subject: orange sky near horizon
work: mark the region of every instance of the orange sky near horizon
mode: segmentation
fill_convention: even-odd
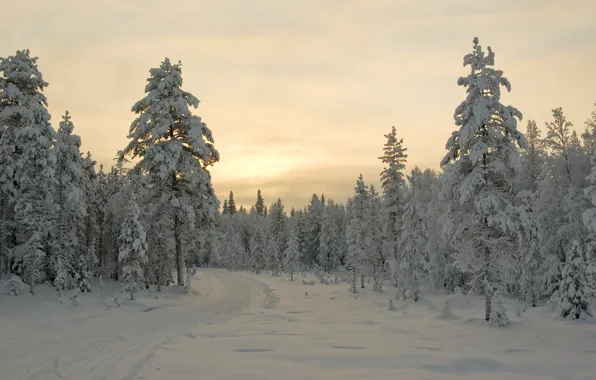
[[[158,66],[165,57],[182,62],[184,88],[202,100],[197,112],[211,128],[222,160],[212,170],[214,187],[221,201],[233,189],[238,204],[253,205],[259,187],[268,205],[281,196],[287,209],[305,206],[313,192],[343,202],[352,194],[357,176],[362,172],[366,182],[378,185],[382,163],[378,160],[386,135],[394,124],[408,149],[410,169],[413,165],[436,168],[444,153],[444,145],[454,126],[452,113],[465,96],[465,89],[456,85],[456,79],[469,71],[461,65],[463,56],[472,50],[472,38],[478,36],[483,47],[490,45],[496,53],[496,65],[512,83],[512,92],[503,96],[503,103],[515,105],[525,115],[520,128],[525,131],[526,119],[535,119],[541,127],[551,116],[550,110],[560,106],[580,132],[596,101],[596,22],[596,2],[590,0],[462,1],[348,0],[219,0],[178,0],[175,4],[154,0],[106,0],[99,2],[75,0],[30,0],[2,5],[6,17],[0,25],[0,56],[12,55],[18,49],[30,48],[49,86],[46,92],[54,125],[68,109],[84,147],[101,163],[109,167],[117,151],[126,145],[128,128],[135,116],[129,109],[142,97],[149,68]]]

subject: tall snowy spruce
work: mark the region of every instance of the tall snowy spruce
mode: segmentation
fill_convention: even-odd
[[[201,223],[200,228],[205,228],[214,223],[219,209],[219,202],[214,193],[208,168],[219,160],[219,154],[215,147],[211,131],[199,116],[192,115],[191,108],[198,108],[199,100],[191,94],[182,90],[181,64],[172,64],[167,57],[159,67],[150,70],[151,75],[145,90],[147,95],[132,107],[132,111],[139,115],[130,127],[129,144],[118,156],[121,162],[128,156],[139,159],[133,170],[133,174],[142,174],[152,192],[148,202],[162,218],[172,218],[172,229],[170,233],[174,236],[175,244],[174,256],[177,273],[177,283],[184,286],[184,258],[181,233],[183,223]]]
[[[394,281],[398,270],[399,261],[400,263],[398,244],[402,229],[401,225],[403,212],[406,181],[404,171],[408,156],[406,153],[407,149],[403,145],[403,139],[398,140],[397,135],[396,128],[392,127],[391,133],[385,135],[386,141],[383,148],[383,155],[379,158],[385,166],[381,174],[381,185],[383,193],[382,231],[384,256],[392,262]]]
[[[446,146],[448,152],[441,162],[441,166],[445,169],[442,195],[444,199],[451,200],[447,225],[453,246],[457,251],[456,262],[460,269],[473,275],[475,282],[471,286],[477,286],[480,280],[485,295],[486,321],[491,320],[491,297],[500,284],[498,276],[499,267],[511,262],[512,252],[517,249],[518,209],[512,205],[512,184],[515,174],[521,168],[518,147],[526,147],[525,136],[517,130],[517,120],[523,116],[515,107],[503,105],[500,101],[501,85],[510,91],[510,84],[501,71],[493,69],[495,53],[489,48],[486,54],[479,44],[478,38],[474,38],[474,51],[464,57],[464,66],[470,66],[470,75],[458,78],[458,85],[467,87],[467,98],[456,108],[454,117],[457,128],[448,140]]]
[[[596,296],[596,152],[591,159],[591,173],[585,178],[588,185],[584,190],[585,195],[591,203],[591,207],[583,212],[583,222],[589,232],[586,242],[586,259],[587,263],[586,274],[586,280],[590,289],[591,296]]]
[[[45,249],[50,233],[52,221],[55,217],[55,207],[52,193],[56,183],[54,174],[55,156],[52,147],[56,133],[50,124],[50,115],[47,110],[47,100],[42,90],[48,86],[37,67],[37,58],[31,56],[27,49],[6,58],[0,58],[0,120],[2,120],[2,134],[0,142],[0,150],[2,189],[2,203],[14,205],[14,217],[15,227],[25,233],[25,241],[16,243],[22,245],[24,270],[29,273],[28,278],[31,293],[34,293],[34,286],[44,262]]]
[[[139,219],[140,215],[140,211],[134,195],[130,192],[128,206],[127,206],[119,237],[119,261],[122,273],[122,280],[124,284],[123,290],[130,293],[130,299],[134,300],[134,293],[140,289],[144,280],[144,267],[147,262],[147,243],[145,230]]]
[[[79,136],[73,134],[74,126],[67,111],[59,125],[54,149],[56,157],[56,178],[58,182],[56,189],[56,201],[59,209],[57,222],[55,226],[56,231],[53,237],[53,254],[50,260],[55,275],[54,284],[59,291],[76,286],[82,291],[90,291],[89,276],[85,263],[87,254],[83,249],[80,239],[81,234],[84,234],[85,221],[87,210],[87,203],[84,191],[86,176],[80,151],[81,140]],[[76,283],[70,284],[71,277],[75,278]]]

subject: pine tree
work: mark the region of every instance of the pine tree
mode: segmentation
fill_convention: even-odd
[[[456,110],[454,117],[457,128],[446,143],[447,152],[440,165],[445,168],[443,198],[453,200],[449,210],[450,217],[448,226],[453,244],[458,249],[457,260],[458,266],[464,271],[469,272],[482,279],[486,302],[486,321],[491,317],[491,293],[498,278],[496,274],[499,264],[510,259],[509,254],[515,245],[517,229],[511,214],[517,211],[512,204],[511,183],[520,165],[519,153],[516,144],[523,148],[527,145],[523,134],[517,130],[517,120],[522,118],[521,112],[511,106],[500,104],[500,85],[510,91],[510,84],[501,71],[493,69],[494,55],[489,46],[487,55],[478,43],[478,39],[474,38],[474,51],[464,57],[464,66],[470,66],[471,70],[469,76],[459,78],[458,85],[467,87],[467,97]]]
[[[586,268],[581,245],[578,240],[573,240],[561,273],[562,277],[559,289],[559,294],[560,300],[558,310],[559,315],[565,318],[574,319],[579,319],[592,314],[589,309],[588,294],[591,293],[585,278],[585,272]]]
[[[232,191],[231,190],[229,194],[228,205],[228,211],[230,215],[236,215],[237,211],[236,204],[235,205],[234,195]]]
[[[255,204],[255,208],[258,215],[261,216],[265,216],[266,211],[265,210],[266,207],[265,206],[263,198],[261,194],[261,190],[259,189],[258,188],[257,195],[257,199]]]
[[[258,274],[265,268],[266,264],[266,241],[265,236],[261,227],[259,224],[256,224],[254,230],[253,234],[250,240],[250,251],[251,255],[250,260],[250,267]]]
[[[322,226],[324,209],[319,197],[315,194],[313,194],[310,202],[307,207],[305,228],[307,240],[306,241],[306,250],[304,256],[307,265],[313,265],[319,255],[320,241],[320,233]]]
[[[52,147],[56,133],[50,124],[50,115],[47,110],[47,100],[42,91],[49,85],[43,79],[36,62],[37,58],[31,57],[29,51],[16,51],[14,56],[0,59],[0,73],[4,74],[0,82],[0,117],[2,128],[0,159],[3,167],[0,174],[3,189],[4,203],[14,204],[14,215],[15,227],[25,231],[29,240],[24,244],[28,259],[24,261],[25,270],[30,273],[29,279],[33,282],[39,272],[43,263],[41,257],[46,254],[42,250],[47,243],[56,213],[56,209],[53,198],[53,191],[56,183],[54,169],[56,160]],[[30,283],[32,294],[35,284]]]
[[[383,203],[382,230],[384,246],[384,256],[392,259],[394,269],[399,262],[399,256],[398,243],[401,232],[401,222],[403,213],[404,197],[404,189],[406,185],[404,171],[408,155],[406,153],[407,149],[403,147],[403,139],[397,139],[396,127],[392,127],[391,133],[385,135],[386,141],[383,148],[383,155],[379,158],[385,166],[381,174],[381,184],[383,192]]]
[[[286,230],[287,216],[284,210],[284,206],[282,201],[279,197],[276,202],[272,204],[270,210],[268,214],[269,222],[269,235],[274,241],[279,251],[280,260],[281,260],[286,247],[287,238],[286,234],[287,234]]]
[[[130,126],[129,145],[118,155],[121,163],[126,156],[140,159],[134,168],[133,173],[143,174],[148,186],[160,195],[152,197],[172,209],[173,222],[172,233],[175,240],[175,259],[178,285],[184,285],[184,262],[181,232],[183,223],[195,223],[195,217],[198,213],[201,217],[200,223],[213,223],[219,209],[219,204],[212,187],[210,174],[207,168],[219,160],[219,153],[215,148],[211,131],[200,117],[191,114],[190,107],[197,108],[200,101],[191,94],[182,90],[181,64],[172,64],[167,57],[159,67],[150,70],[151,76],[145,89],[147,95],[132,107],[132,111],[140,116]]]
[[[411,186],[409,197],[404,206],[404,213],[402,219],[402,229],[400,239],[398,244],[401,254],[401,259],[399,267],[401,287],[404,294],[409,293],[414,300],[417,300],[418,288],[419,283],[423,278],[427,270],[428,262],[428,254],[426,250],[426,243],[428,239],[428,229],[426,224],[424,207],[425,201],[423,194],[424,187],[422,182],[423,172],[417,167],[415,167],[408,178]]]
[[[298,270],[301,260],[301,257],[299,248],[298,233],[296,224],[292,224],[290,228],[290,234],[289,232],[287,247],[285,251],[284,260],[284,267],[286,271],[290,273],[290,281],[293,281],[294,277],[294,273]]]
[[[542,230],[537,217],[534,211],[534,206],[536,202],[537,193],[527,190],[518,193],[519,207],[524,211],[519,214],[521,228],[519,229],[520,243],[519,251],[520,255],[520,265],[521,269],[519,282],[520,298],[529,302],[535,307],[540,297],[541,267],[542,257],[540,251],[540,246],[542,239]],[[519,268],[514,269],[519,270]]]
[[[95,170],[96,161],[92,159],[91,153],[88,151],[86,156],[83,160],[83,169],[85,173],[83,186],[87,205],[87,215],[85,221],[85,225],[83,233],[85,257],[88,263],[89,268],[92,273],[96,271],[99,260],[98,259],[97,245],[99,238],[99,233],[100,227],[98,223],[99,214],[101,213],[102,206],[97,195],[100,191],[99,189],[98,176]]]
[[[366,264],[368,264],[366,259],[368,255],[370,247],[366,247],[364,236],[370,236],[370,227],[369,210],[370,206],[369,189],[368,185],[365,184],[361,173],[356,181],[355,194],[352,200],[351,217],[357,219],[359,226],[359,235],[360,248],[358,252],[361,256],[356,258],[359,264],[361,288],[364,288],[364,277],[366,273]]]
[[[347,228],[346,234],[347,248],[347,252],[345,260],[345,267],[351,273],[350,286],[350,293],[357,293],[356,282],[358,273],[361,269],[361,262],[363,254],[363,242],[361,222],[359,220],[357,216],[353,216]]]
[[[373,274],[373,291],[377,292],[381,292],[384,278],[384,270],[386,260],[382,244],[381,227],[381,215],[382,209],[381,204],[381,200],[374,186],[370,184],[369,193],[369,214],[368,218],[369,224],[369,232],[365,239],[367,250],[367,258]]]
[[[39,278],[40,277],[42,264],[45,257],[45,253],[42,248],[42,238],[36,230],[24,245],[23,254],[23,264],[24,268],[23,272],[24,278],[28,281],[30,288],[30,293],[35,295],[35,285]]]
[[[583,212],[583,222],[589,233],[585,243],[587,243],[586,248],[587,270],[586,275],[588,284],[592,290],[592,295],[596,297],[596,153],[591,157],[592,171],[586,178],[586,183],[589,185],[583,190],[586,197],[591,203],[591,207]]]
[[[318,253],[317,260],[319,264],[325,273],[330,273],[331,269],[332,252],[334,241],[334,237],[332,233],[332,227],[334,223],[331,219],[329,214],[329,210],[326,210],[323,220],[319,237],[319,249]]]
[[[225,199],[223,205],[222,211],[222,215],[230,214],[229,213],[229,208],[227,199]]]
[[[268,266],[274,276],[279,276],[282,265],[282,261],[281,252],[278,245],[276,241],[273,237],[269,236],[267,244],[267,250],[266,257],[267,255]]]
[[[145,229],[139,220],[140,215],[140,211],[133,194],[131,192],[129,204],[127,208],[124,220],[122,224],[119,239],[119,260],[122,273],[122,280],[125,284],[123,290],[130,293],[131,300],[134,300],[134,292],[140,290],[142,284],[144,280],[144,272],[143,268],[147,262],[147,246]]]
[[[534,193],[538,191],[544,168],[546,156],[546,153],[544,149],[544,143],[541,139],[541,132],[534,120],[529,120],[528,122],[525,136],[527,140],[527,148],[521,151],[522,167],[519,174],[518,187],[521,190],[527,190]]]
[[[573,138],[572,133],[572,129],[573,124],[567,120],[561,107],[552,110],[554,120],[545,123],[547,134],[544,141],[546,145],[554,152],[562,157],[562,168],[558,168],[561,172],[562,177],[566,181],[567,186],[571,186],[572,182],[572,171],[570,159],[572,142]]]
[[[56,199],[59,210],[57,224],[57,232],[55,237],[52,261],[55,276],[54,285],[61,291],[69,287],[70,276],[74,276],[78,280],[76,285],[82,291],[90,291],[89,278],[85,257],[87,253],[80,241],[85,235],[85,222],[87,215],[87,203],[85,191],[86,176],[83,159],[80,154],[81,138],[73,133],[74,126],[67,111],[59,125],[54,149],[56,160],[56,178],[58,182],[56,189]],[[79,257],[84,254],[83,260]]]
[[[596,108],[591,112],[590,118],[586,120],[585,124],[586,126],[584,133],[581,136],[584,142],[584,147],[587,155],[591,157],[596,153]],[[596,107],[596,101],[593,105]]]

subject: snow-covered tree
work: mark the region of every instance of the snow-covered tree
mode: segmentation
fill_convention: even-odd
[[[587,259],[586,279],[592,291],[591,295],[596,297],[596,152],[595,155],[591,157],[592,169],[590,174],[585,178],[588,185],[584,190],[585,195],[591,203],[591,207],[583,212],[583,222],[588,231],[588,235],[586,241],[586,261]]]
[[[311,200],[307,207],[306,218],[304,227],[306,232],[306,244],[304,254],[304,260],[307,265],[313,265],[316,261],[319,255],[320,243],[320,237],[324,216],[324,206],[317,194],[312,194]]]
[[[279,197],[276,202],[271,205],[268,214],[269,224],[268,222],[270,240],[271,238],[274,242],[278,250],[279,260],[282,260],[283,253],[287,242],[286,229],[287,217],[282,200]]]
[[[301,256],[299,248],[298,233],[296,224],[292,224],[290,228],[288,239],[287,247],[285,251],[284,260],[284,265],[285,271],[289,272],[291,282],[294,278],[294,274],[299,268],[301,260]]]
[[[588,297],[590,290],[585,278],[585,273],[586,267],[584,259],[582,246],[578,240],[574,240],[568,252],[567,259],[563,266],[561,273],[561,283],[559,287],[559,301],[558,312],[561,317],[572,319],[579,319],[592,314],[589,308]]]
[[[67,111],[59,125],[54,148],[56,159],[56,177],[57,181],[56,194],[56,201],[59,208],[54,241],[52,264],[55,275],[54,285],[61,291],[71,286],[78,286],[82,292],[90,290],[89,279],[90,275],[87,271],[86,259],[87,253],[80,239],[85,236],[85,231],[87,211],[87,201],[85,192],[86,176],[83,160],[80,153],[81,138],[73,133],[74,126]],[[78,280],[78,284],[69,284],[71,276],[75,276]],[[81,261],[80,255],[84,255]]]
[[[547,147],[560,156],[562,165],[557,168],[568,187],[572,185],[573,179],[571,163],[571,149],[573,136],[572,135],[572,127],[573,125],[564,115],[561,107],[552,110],[554,120],[546,123],[547,134],[544,141]]]
[[[263,231],[262,227],[257,223],[254,228],[253,234],[250,240],[250,266],[255,272],[257,274],[266,267],[266,238]]]
[[[259,216],[265,216],[266,214],[266,210],[265,212],[266,207],[264,203],[264,200],[262,196],[261,191],[262,190],[258,189],[257,194],[257,199],[254,207],[256,211]]]
[[[334,223],[326,210],[325,214],[324,214],[319,237],[319,248],[318,253],[317,260],[322,270],[326,273],[330,273],[332,265],[333,246],[335,242],[335,237],[332,231],[332,227]]]
[[[357,293],[356,283],[358,274],[361,270],[362,266],[363,248],[363,236],[361,223],[357,216],[353,216],[347,228],[346,234],[347,250],[345,261],[345,266],[350,274],[350,287],[349,291],[352,293]]]
[[[219,153],[215,148],[211,131],[199,116],[192,115],[190,107],[197,108],[200,101],[191,94],[182,90],[181,64],[172,64],[167,57],[159,67],[150,70],[151,75],[145,88],[146,96],[132,107],[132,111],[140,116],[131,124],[129,136],[130,142],[118,156],[121,162],[128,156],[139,159],[134,168],[133,173],[142,175],[151,190],[158,193],[151,196],[163,206],[155,208],[163,211],[166,206],[173,209],[166,212],[173,216],[172,234],[176,241],[174,253],[178,284],[184,285],[184,260],[182,247],[181,226],[185,223],[196,223],[196,215],[200,215],[201,223],[213,223],[218,212],[220,204],[214,193],[208,168],[219,160]]]
[[[366,258],[373,277],[373,291],[377,292],[381,292],[384,279],[384,272],[386,260],[385,253],[383,249],[381,216],[382,208],[381,199],[374,186],[370,184],[368,198],[369,203],[368,210],[368,232],[364,237],[366,248]]]
[[[282,264],[282,258],[281,251],[275,239],[271,236],[269,236],[267,244],[266,254],[268,263],[268,267],[272,272],[273,276],[279,276],[281,270]]]
[[[56,133],[50,123],[50,115],[47,110],[47,100],[42,91],[48,86],[37,67],[37,58],[31,56],[27,49],[6,58],[0,58],[0,116],[2,132],[0,147],[0,158],[4,167],[1,170],[3,194],[9,203],[14,205],[14,215],[15,227],[24,230],[27,236],[24,249],[29,258],[22,263],[28,273],[39,273],[43,261],[38,257],[45,255],[41,248],[46,246],[56,212],[53,196],[56,182],[54,169],[56,160],[52,147]],[[31,259],[32,255],[37,259]],[[28,276],[32,279],[36,276]]]
[[[424,277],[427,270],[428,262],[428,255],[426,249],[426,243],[428,239],[428,230],[425,218],[427,200],[424,196],[423,173],[418,167],[415,167],[408,178],[410,185],[409,195],[404,206],[404,213],[402,217],[402,229],[399,243],[399,247],[401,254],[399,265],[399,282],[404,295],[409,294],[415,301],[417,298],[419,283]]]
[[[383,155],[379,158],[385,166],[381,174],[381,184],[383,192],[383,203],[382,228],[384,251],[384,256],[393,261],[393,267],[396,270],[399,260],[398,242],[400,238],[404,201],[404,191],[406,184],[404,172],[408,156],[406,153],[407,149],[403,145],[403,139],[398,140],[397,135],[396,128],[392,126],[392,131],[385,135],[386,141],[383,148]]]
[[[537,217],[534,211],[534,206],[536,202],[537,192],[533,192],[529,190],[524,190],[518,194],[519,206],[523,212],[519,213],[520,223],[520,228],[518,233],[520,238],[519,249],[519,265],[511,269],[515,272],[519,273],[519,279],[517,279],[520,294],[519,298],[528,302],[535,308],[541,294],[541,268],[542,256],[540,250],[540,245],[542,241],[542,230]]]
[[[237,212],[236,203],[235,205],[234,195],[232,191],[231,190],[229,194],[228,205],[228,211],[230,215],[235,215]]]
[[[522,167],[518,177],[518,190],[527,190],[534,193],[538,191],[544,168],[546,156],[540,130],[534,120],[528,120],[525,136],[527,140],[527,148],[521,151]]]
[[[486,321],[491,317],[491,291],[499,280],[499,270],[502,263],[510,260],[510,254],[516,245],[518,229],[512,217],[516,210],[512,203],[511,185],[515,174],[520,167],[520,160],[517,146],[524,148],[526,144],[524,135],[517,130],[517,120],[523,117],[515,107],[503,105],[500,101],[501,85],[509,91],[511,86],[501,71],[494,69],[494,54],[489,46],[487,55],[478,43],[478,38],[474,38],[474,51],[464,57],[464,65],[471,68],[469,76],[459,78],[458,85],[467,87],[467,98],[457,107],[454,117],[457,128],[448,140],[446,146],[448,152],[441,162],[441,166],[445,168],[443,194],[444,199],[452,200],[449,210],[448,227],[452,243],[457,249],[457,262],[461,270],[472,273],[476,279],[481,280],[486,299]]]
[[[140,211],[132,192],[121,229],[119,240],[119,260],[122,273],[122,280],[125,284],[123,290],[130,293],[131,300],[134,300],[134,293],[140,289],[144,280],[144,267],[147,262],[147,250],[146,233],[144,228],[139,219],[140,215]]]

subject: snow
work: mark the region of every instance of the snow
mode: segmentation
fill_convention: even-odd
[[[0,363],[3,380],[46,379],[130,379],[158,380],[215,379],[393,379],[572,380],[592,380],[596,369],[596,323],[559,320],[547,307],[530,308],[520,315],[509,315],[510,325],[506,328],[487,325],[484,320],[483,299],[479,297],[450,296],[450,312],[444,315],[445,296],[424,293],[417,303],[392,300],[396,310],[389,311],[389,301],[396,289],[388,288],[384,294],[374,294],[370,283],[356,295],[347,293],[347,284],[303,285],[301,276],[291,283],[288,278],[200,268],[196,275],[190,295],[185,296],[181,287],[173,286],[160,293],[139,293],[136,301],[129,301],[116,282],[105,282],[107,306],[102,303],[99,283],[92,284],[95,292],[81,295],[78,306],[59,302],[51,288],[45,285],[38,286],[35,298],[25,291],[19,296],[0,295]],[[516,309],[517,302],[502,298],[508,310]],[[113,296],[118,296],[120,306],[114,305]]]

